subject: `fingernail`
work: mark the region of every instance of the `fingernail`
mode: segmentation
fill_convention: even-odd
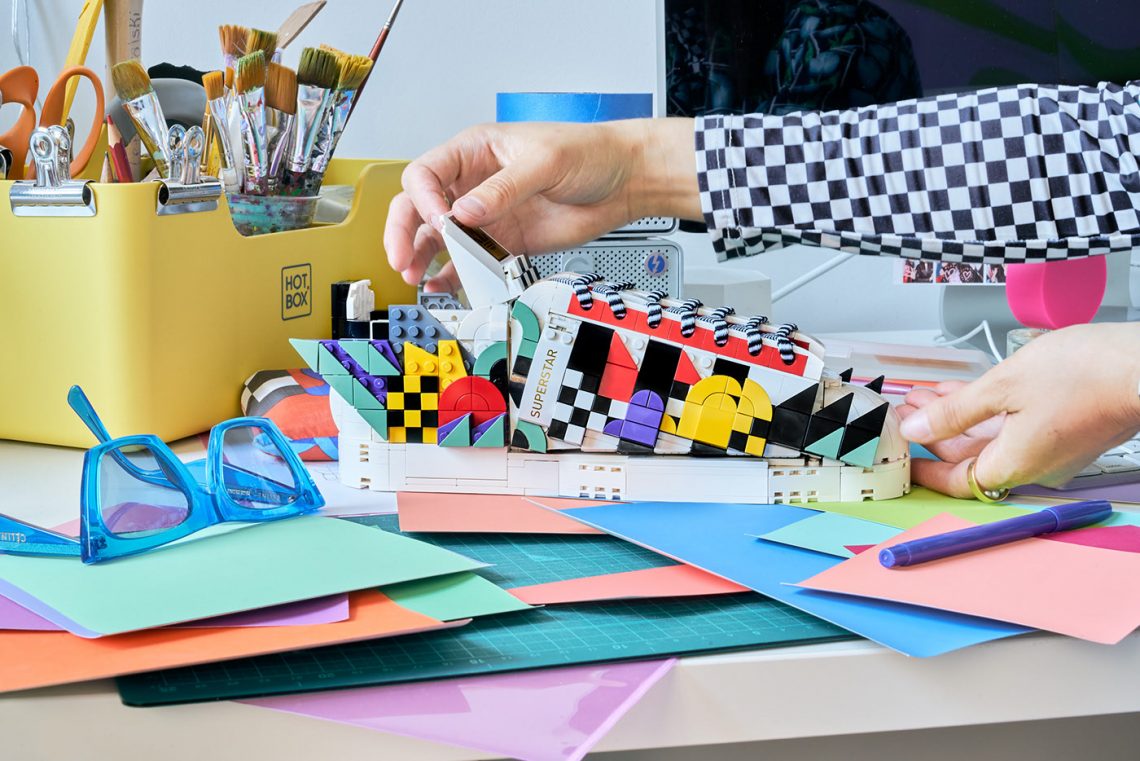
[[[433,228],[437,230],[442,230],[442,225],[441,221],[442,215],[438,214],[431,215],[430,223]]]
[[[476,218],[480,218],[486,213],[486,209],[482,202],[474,197],[466,196],[456,201],[455,206],[463,211],[470,216]]]
[[[925,411],[918,410],[901,421],[900,428],[900,433],[908,440],[921,442],[927,440],[931,437],[932,433],[929,420]]]

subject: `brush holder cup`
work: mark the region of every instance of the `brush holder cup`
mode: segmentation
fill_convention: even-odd
[[[319,200],[318,196],[296,196],[256,195],[231,193],[226,196],[234,226],[242,236],[253,236],[308,228],[312,226]]]

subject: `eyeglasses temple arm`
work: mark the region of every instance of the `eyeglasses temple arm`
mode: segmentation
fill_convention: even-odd
[[[81,553],[81,547],[76,539],[28,524],[5,515],[0,515],[0,554],[71,556],[79,557]]]

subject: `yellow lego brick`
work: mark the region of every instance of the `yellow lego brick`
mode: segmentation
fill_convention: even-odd
[[[437,411],[439,408],[439,394],[433,393],[426,393],[421,395],[420,399],[421,399],[420,409],[424,411]]]
[[[440,390],[445,390],[452,382],[467,375],[457,341],[453,340],[440,340],[438,347]]]
[[[403,410],[404,408],[405,401],[403,392],[390,392],[386,398],[386,409],[391,410]]]
[[[663,415],[660,427],[660,432],[677,435],[677,421],[669,415]]]
[[[390,427],[388,431],[388,442],[391,444],[402,444],[407,442],[406,433],[406,429],[403,427]]]
[[[745,448],[745,453],[762,458],[766,444],[766,439],[754,436],[749,436]]]
[[[438,357],[410,343],[405,343],[403,360],[405,376],[439,376],[439,361]]]
[[[422,387],[421,380],[421,376],[405,376],[403,380],[403,391],[406,393],[419,393]]]
[[[750,415],[746,415],[738,409],[733,419],[732,426],[732,430],[739,433],[747,433],[751,432],[753,419]]]
[[[437,444],[438,429],[433,427],[434,428],[425,428],[423,431],[423,443],[430,444]]]
[[[420,428],[422,425],[422,413],[418,410],[406,410],[404,414],[404,428]]]

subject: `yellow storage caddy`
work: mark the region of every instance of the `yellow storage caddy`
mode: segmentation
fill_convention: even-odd
[[[95,441],[66,403],[70,385],[81,384],[114,435],[153,433],[169,441],[207,430],[214,423],[238,415],[241,383],[256,370],[294,368],[299,364],[287,338],[328,338],[331,331],[330,285],[338,280],[371,278],[378,306],[415,302],[416,292],[388,267],[381,240],[389,202],[398,191],[405,162],[340,160],[331,163],[326,184],[355,184],[353,207],[343,223],[245,238],[235,231],[223,198],[216,210],[161,216],[156,213],[158,183],[92,184],[97,214],[90,217],[16,217],[8,199],[13,182],[0,182],[0,336],[4,359],[0,363],[0,438],[86,447]]]

